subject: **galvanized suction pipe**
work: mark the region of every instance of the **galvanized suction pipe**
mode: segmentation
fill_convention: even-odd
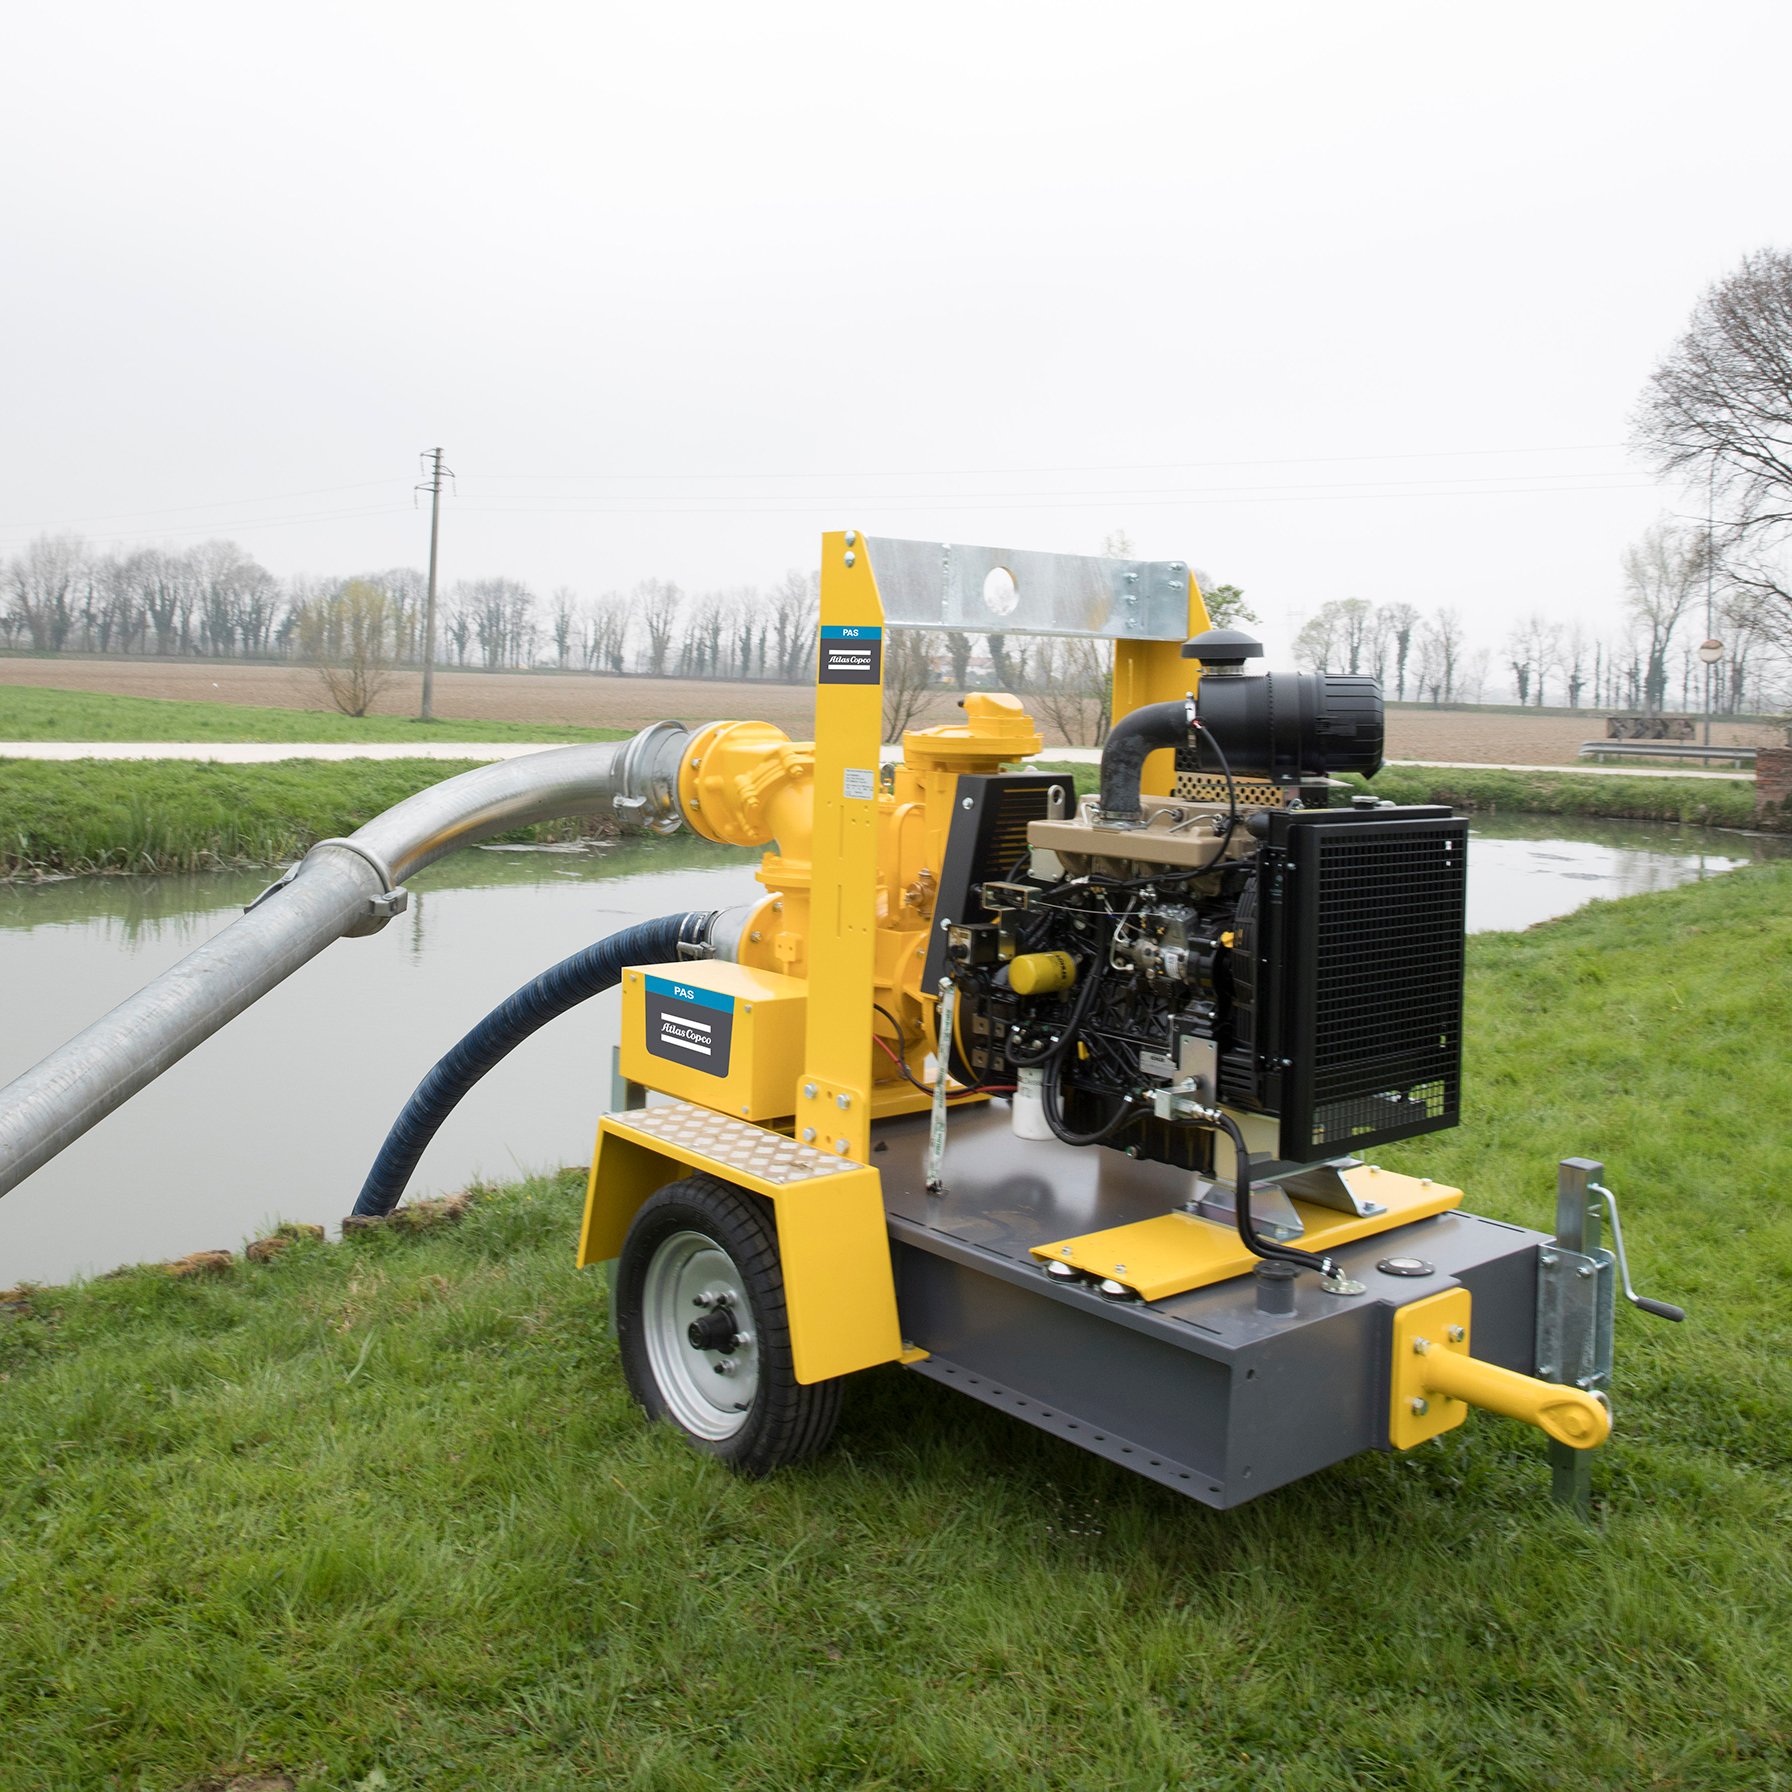
[[[689,734],[679,724],[659,722],[627,741],[555,749],[476,769],[428,788],[386,811],[345,839],[321,842],[238,920],[0,1091],[0,1195],[4,1194],[339,937],[377,931],[403,904],[391,899],[406,877],[458,848],[507,830],[550,819],[612,812],[626,824],[667,832],[679,826],[676,774]]]

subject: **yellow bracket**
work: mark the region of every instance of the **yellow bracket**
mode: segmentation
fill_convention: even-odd
[[[1591,1449],[1603,1443],[1610,1433],[1610,1413],[1603,1403],[1587,1392],[1518,1373],[1472,1357],[1469,1353],[1471,1294],[1458,1287],[1409,1304],[1394,1314],[1390,1441],[1398,1449],[1409,1449],[1462,1423],[1471,1404],[1534,1425],[1556,1441],[1577,1449]]]
[[[1043,1261],[1061,1261],[1087,1274],[1120,1282],[1150,1302],[1248,1274],[1257,1260],[1240,1241],[1232,1224],[1175,1211],[1129,1224],[1031,1247],[1031,1254]],[[1376,1214],[1355,1216],[1296,1200],[1294,1206],[1304,1225],[1301,1248],[1320,1253],[1452,1209],[1464,1199],[1461,1189],[1367,1166],[1345,1173],[1353,1191],[1375,1202]]]

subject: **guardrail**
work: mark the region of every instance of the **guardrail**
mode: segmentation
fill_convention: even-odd
[[[1749,746],[1704,746],[1678,741],[1621,741],[1609,740],[1584,741],[1579,748],[1579,758],[1598,760],[1609,758],[1663,759],[1731,764],[1743,769],[1751,769],[1755,764],[1756,748]]]

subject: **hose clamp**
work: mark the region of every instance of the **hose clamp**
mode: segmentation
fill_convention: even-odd
[[[348,929],[346,937],[365,937],[378,931],[396,916],[408,909],[408,891],[404,885],[396,883],[389,868],[379,856],[353,839],[345,837],[331,837],[315,843],[305,858],[325,847],[342,849],[361,859],[375,874],[381,885],[380,893],[368,898],[366,915]]]

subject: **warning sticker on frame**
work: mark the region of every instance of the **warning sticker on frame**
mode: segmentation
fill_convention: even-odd
[[[645,1009],[646,1043],[649,1053],[718,1077],[727,1076],[735,1003],[734,998],[651,975],[645,978],[646,992]]]
[[[881,678],[882,629],[878,627],[828,625],[821,629],[818,683],[826,684],[877,684]]]

